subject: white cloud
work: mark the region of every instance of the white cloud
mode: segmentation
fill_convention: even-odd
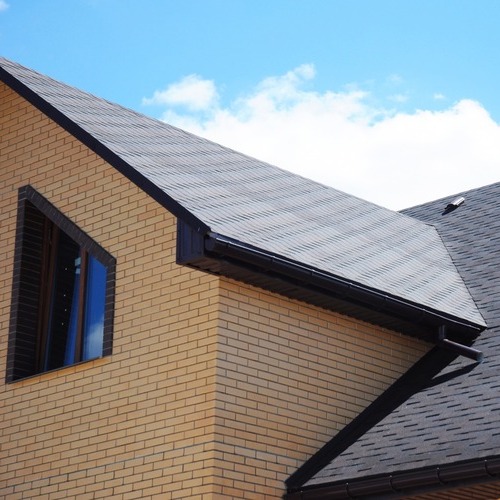
[[[0,12],[7,10],[9,8],[9,4],[4,0],[0,0]]]
[[[168,122],[250,155],[385,206],[398,209],[500,180],[500,127],[479,103],[469,100],[463,100],[448,108],[440,111],[420,110],[413,113],[396,112],[374,107],[368,94],[359,90],[316,92],[302,88],[314,78],[314,66],[304,65],[282,76],[268,78],[262,81],[251,94],[241,98],[227,107],[215,106],[208,115],[174,113],[171,109],[162,117]]]
[[[218,101],[218,94],[215,85],[213,81],[203,79],[197,75],[193,74],[185,77],[181,80],[168,86],[165,90],[159,91],[155,91],[152,97],[143,99],[143,104],[149,105],[151,104],[171,106],[182,106],[191,111],[199,111],[206,110],[216,105]]]

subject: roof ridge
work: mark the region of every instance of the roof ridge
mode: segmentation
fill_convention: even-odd
[[[500,185],[500,181],[487,184],[483,186],[479,186],[454,193],[435,199],[431,200],[415,205],[401,209],[397,212],[407,215],[405,212],[424,207],[430,203],[437,203],[441,201],[444,203],[445,201],[456,198],[460,196],[464,196],[471,194],[480,190],[482,191],[485,189],[491,188],[495,186]]]

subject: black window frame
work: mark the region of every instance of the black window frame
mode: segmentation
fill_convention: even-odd
[[[43,236],[48,224],[67,235],[81,248],[84,255],[92,256],[106,267],[106,274],[102,357],[112,355],[114,306],[116,273],[116,259],[98,244],[30,185],[19,188],[11,306],[7,356],[6,383],[12,382],[51,371],[43,368],[40,353],[43,342],[41,338],[40,319],[43,300],[41,300],[42,288]],[[76,359],[73,363],[68,363],[55,369],[59,369],[89,360]]]

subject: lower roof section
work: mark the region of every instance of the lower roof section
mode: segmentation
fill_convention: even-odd
[[[336,500],[357,498],[366,500],[371,499],[410,498],[434,499],[439,498],[439,492],[455,492],[460,489],[459,495],[469,494],[470,496],[450,497],[459,499],[472,498],[482,498],[486,499],[497,498],[500,493],[500,458],[495,457],[464,462],[426,469],[414,470],[404,473],[395,473],[390,475],[364,478],[360,480],[348,481],[323,485],[319,487],[305,487],[289,493],[285,496],[286,500]],[[449,494],[441,498],[450,499]]]

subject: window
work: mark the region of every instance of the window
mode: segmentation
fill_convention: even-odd
[[[111,346],[115,259],[111,256],[32,188],[28,186],[19,190],[18,220],[11,319],[7,373],[7,380],[11,381],[110,354]]]

